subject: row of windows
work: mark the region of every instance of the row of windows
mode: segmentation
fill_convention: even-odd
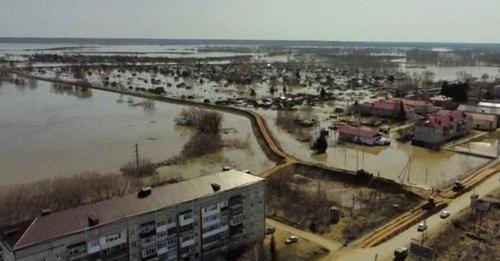
[[[168,218],[165,220],[163,220],[157,221],[157,227],[172,223],[175,221],[173,219],[169,217],[170,218]]]
[[[194,217],[194,213],[192,211],[187,213],[186,213],[182,215],[182,219],[185,220],[186,220],[190,219]]]
[[[121,238],[121,233],[116,233],[118,234],[114,234],[106,237],[105,242],[108,243],[115,241]]]
[[[189,235],[185,236],[181,238],[181,242],[186,242],[190,240],[194,239],[194,235]]]
[[[216,223],[216,224],[211,225],[203,228],[202,231],[202,233],[204,233],[215,230],[216,229],[220,228],[221,224],[220,226],[220,223]]]
[[[217,204],[213,204],[211,205],[210,205],[206,207],[204,207],[204,212],[207,212],[212,211],[217,209]]]
[[[218,214],[213,214],[215,215],[211,215],[203,218],[203,221],[204,223],[207,222],[214,220],[216,220],[218,218]]]

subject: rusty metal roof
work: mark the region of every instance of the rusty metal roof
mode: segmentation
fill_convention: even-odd
[[[96,227],[109,223],[121,220],[167,207],[190,201],[239,187],[263,181],[263,179],[246,173],[233,170],[218,173],[200,177],[156,188],[154,188],[149,196],[143,198],[139,198],[136,193],[90,204],[84,205],[74,208],[53,213],[35,218],[13,246],[14,250],[23,248],[48,240],[53,239],[83,231],[89,229],[88,217],[98,218],[99,223]],[[220,185],[220,189],[217,193],[213,191],[212,184],[216,184]]]

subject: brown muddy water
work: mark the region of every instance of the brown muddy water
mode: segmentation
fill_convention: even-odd
[[[450,184],[458,178],[466,175],[471,171],[487,164],[491,160],[443,150],[435,151],[405,143],[392,140],[390,146],[376,146],[372,147],[355,145],[350,143],[337,144],[336,140],[338,135],[332,131],[328,140],[329,147],[326,154],[318,155],[313,155],[310,143],[298,141],[289,133],[276,126],[275,120],[277,111],[259,109],[258,111],[267,119],[269,128],[284,150],[294,156],[304,160],[323,164],[327,166],[343,168],[353,170],[364,169],[376,175],[400,182],[438,188]],[[313,133],[318,131],[313,129]]]
[[[488,133],[480,137],[474,139],[467,143],[458,145],[452,148],[453,150],[474,153],[479,155],[483,155],[493,157],[500,157],[500,146],[499,142],[500,134],[500,130]]]
[[[174,120],[185,106],[156,102],[153,108],[147,109],[141,106],[131,106],[132,103],[141,103],[143,99],[94,90],[86,94],[72,90],[63,91],[53,87],[51,83],[39,81],[36,87],[18,86],[8,83],[0,84],[0,185],[5,185],[31,181],[56,176],[68,176],[85,171],[97,171],[102,173],[115,172],[125,163],[134,159],[134,143],[139,144],[140,156],[158,162],[177,155],[191,135],[190,131],[175,125]],[[224,112],[223,128],[237,130],[223,134],[223,138],[240,138],[249,140],[249,149],[223,149],[220,153],[191,161],[187,166],[167,167],[182,177],[187,178],[219,171],[224,166],[228,165],[241,169],[248,169],[254,173],[259,173],[272,165],[259,146],[252,132],[250,121],[246,118]]]

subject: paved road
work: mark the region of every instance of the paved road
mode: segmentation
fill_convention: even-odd
[[[364,248],[355,248],[358,246],[349,247],[331,255],[329,260],[355,261],[362,260],[375,260],[375,255],[378,255],[377,261],[392,260],[394,250],[402,246],[408,246],[412,238],[421,238],[421,234],[417,231],[416,224],[405,231],[394,237],[388,241],[376,247],[363,249]],[[450,203],[448,207],[444,209],[450,212],[451,216],[444,220],[439,217],[438,213],[426,220],[429,234],[437,233],[444,229],[444,225],[456,217],[458,213],[470,206],[470,197],[473,191],[466,193],[455,199]],[[496,174],[483,182],[473,190],[482,197],[500,187],[500,181],[499,183],[500,174]]]
[[[306,239],[316,244],[329,250],[330,254],[338,250],[342,245],[340,242],[334,241],[320,236],[313,233],[301,230],[285,224],[268,218],[266,218],[266,225],[277,228],[281,230],[286,231],[290,233],[299,237],[299,241],[301,237],[302,238]]]

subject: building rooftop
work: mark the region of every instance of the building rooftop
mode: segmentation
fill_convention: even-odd
[[[435,115],[430,117],[423,120],[424,125],[431,127],[436,127],[445,126],[453,122],[463,120],[467,117],[464,112],[460,111],[453,111],[441,110]]]
[[[484,114],[480,113],[468,112],[467,114],[471,116],[473,119],[478,120],[490,121],[491,122],[495,121],[496,117],[497,117],[496,115]]]
[[[19,226],[20,233],[7,239],[2,232],[0,236],[14,251],[46,240],[55,239],[59,237],[80,232],[90,229],[89,224],[89,219],[98,220],[98,224],[92,228],[105,224],[127,219],[131,217],[161,209],[167,207],[209,196],[214,194],[263,181],[262,178],[249,174],[235,170],[231,170],[204,176],[184,181],[155,188],[153,188],[151,194],[141,197],[136,193],[110,199],[40,216],[36,218],[27,226]]]
[[[365,138],[374,138],[378,136],[378,133],[374,131],[358,128],[346,126],[344,126],[339,128],[339,133],[345,134],[353,136],[357,136]]]
[[[500,107],[483,106],[477,105],[479,106],[462,104],[462,105],[459,106],[457,110],[466,112],[470,112],[495,115],[500,115]]]
[[[389,110],[393,111],[398,109],[399,103],[394,101],[384,100],[380,100],[382,101],[377,101],[370,103],[366,103],[362,105],[366,107],[368,108],[371,108],[383,110]]]

